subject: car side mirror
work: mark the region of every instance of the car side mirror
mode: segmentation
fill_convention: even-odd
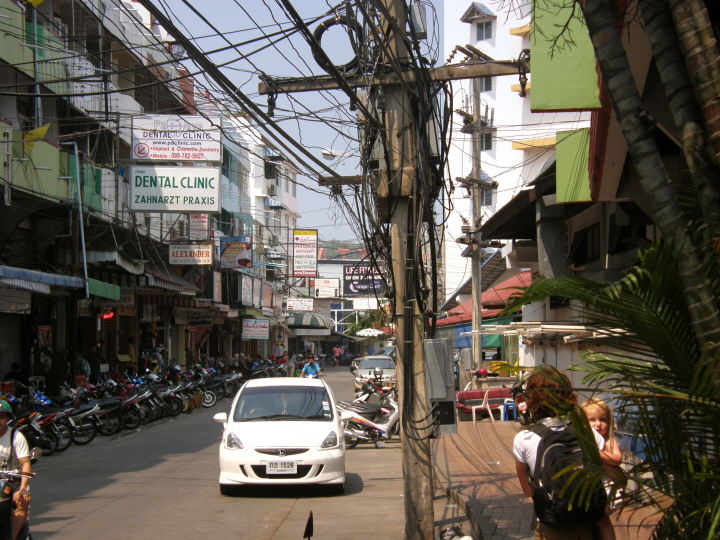
[[[227,423],[228,418],[227,413],[223,412],[219,412],[221,413],[217,413],[213,416],[213,420],[218,423],[223,423],[221,424]]]

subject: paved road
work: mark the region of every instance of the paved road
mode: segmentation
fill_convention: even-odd
[[[163,421],[112,440],[99,438],[85,447],[73,446],[66,452],[41,459],[34,469],[39,474],[32,482],[33,504],[30,517],[33,537],[37,539],[176,539],[195,538],[301,539],[309,512],[313,511],[315,538],[350,539],[367,538],[402,539],[403,519],[401,452],[397,442],[378,449],[364,444],[348,451],[346,464],[347,478],[345,495],[331,497],[321,490],[304,488],[252,489],[232,497],[220,496],[217,484],[217,449],[222,427],[211,420],[214,413],[228,409],[229,401],[223,401],[213,408]],[[340,400],[350,396],[351,377],[346,367],[328,371],[326,377]]]

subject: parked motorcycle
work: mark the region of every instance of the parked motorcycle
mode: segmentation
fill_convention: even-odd
[[[400,410],[396,397],[396,388],[382,395],[380,403],[370,403],[339,401],[337,405],[344,427],[345,443],[348,448],[352,448],[361,442],[373,442],[378,447],[382,447],[385,441],[399,433],[399,426]]]

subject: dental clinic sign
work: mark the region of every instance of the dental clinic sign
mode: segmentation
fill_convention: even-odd
[[[220,118],[206,118],[202,116],[184,115],[144,115],[133,118],[132,129],[132,160],[193,161],[217,162],[222,161],[220,137]]]
[[[196,167],[157,167],[149,166],[134,166],[130,168],[130,210],[139,212],[216,213],[220,211],[220,199],[219,195],[220,179],[220,172],[218,168]]]

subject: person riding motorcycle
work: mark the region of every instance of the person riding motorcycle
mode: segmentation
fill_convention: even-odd
[[[12,408],[7,401],[0,400],[0,469],[7,471],[18,470],[29,475],[31,472],[30,453],[28,444],[23,434],[19,432],[10,430],[8,424],[14,416]],[[24,526],[27,520],[29,505],[31,498],[28,488],[29,478],[23,477],[15,487],[13,498],[13,509],[11,518],[12,538],[16,538]]]
[[[319,377],[320,373],[320,369],[315,361],[314,357],[309,357],[307,362],[304,366],[301,372],[301,376],[308,378],[315,378]]]

